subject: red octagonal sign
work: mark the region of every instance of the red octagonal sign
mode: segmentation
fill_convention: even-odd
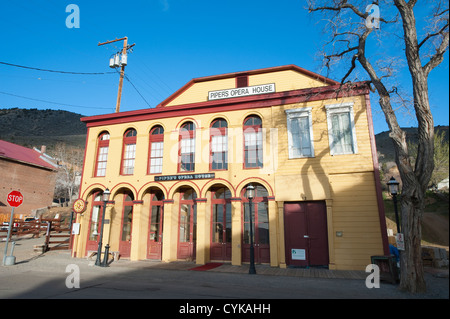
[[[13,207],[17,207],[21,205],[23,202],[23,195],[18,191],[11,191],[7,196],[7,201],[9,205]]]

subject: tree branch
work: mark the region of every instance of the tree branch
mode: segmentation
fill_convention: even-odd
[[[420,49],[421,46],[429,39],[435,36],[443,34],[444,30],[449,27],[449,23],[448,23],[442,27],[438,32],[426,34],[428,35],[419,43],[418,48]]]
[[[428,76],[429,72],[442,62],[444,58],[444,53],[448,50],[449,42],[449,32],[445,33],[445,34],[440,46],[436,50],[436,52],[430,59],[423,68],[423,70],[426,76]]]

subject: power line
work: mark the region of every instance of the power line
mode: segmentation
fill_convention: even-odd
[[[127,75],[123,74],[124,78],[131,84],[136,91],[141,97],[150,108],[151,108],[151,106],[139,91],[133,83],[129,78]],[[114,69],[118,74],[119,72],[115,67]]]
[[[2,94],[16,97],[30,100],[47,103],[59,105],[70,106],[70,107],[85,108],[93,109],[93,107],[84,106],[68,104],[56,102],[49,101],[33,98],[22,96],[10,93],[0,91],[0,94]],[[102,107],[97,107],[96,105],[95,109],[110,109],[112,108]]]
[[[124,75],[125,79],[133,86],[136,91],[141,97],[150,108],[151,108],[151,106],[147,101],[142,95],[136,87],[131,81],[127,75]]]
[[[86,75],[99,75],[112,74],[116,72],[78,72],[62,71],[45,69],[18,65],[0,61],[0,64],[16,67],[22,68],[35,70],[48,72],[59,73],[67,74]]]

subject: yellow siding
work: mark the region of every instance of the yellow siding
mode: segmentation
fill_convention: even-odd
[[[225,79],[213,81],[195,83],[185,91],[169,103],[166,105],[168,106],[185,104],[199,102],[203,102],[208,100],[208,92],[213,91],[232,88],[236,87],[235,78],[228,78],[230,79]]]
[[[306,88],[323,86],[327,85],[322,82],[305,75],[292,70],[282,71],[252,75],[248,76],[248,86],[251,86],[263,84],[275,83],[276,92],[280,92],[298,89],[302,89]],[[165,106],[181,105],[184,104],[200,102],[204,102],[208,100],[208,92],[212,91],[235,88],[236,86],[236,81],[234,77],[231,78],[201,82],[196,82]]]
[[[279,92],[316,87],[325,86],[326,84],[318,80],[299,73],[293,70],[286,70],[282,71],[253,75],[249,76],[248,85],[251,86],[258,85],[262,84],[275,83],[277,93]]]
[[[333,233],[340,230],[344,236],[334,238],[335,253],[337,269],[359,269],[363,270],[370,262],[370,256],[383,254],[380,225],[373,172],[362,173],[336,174],[330,175],[330,182],[332,191],[333,205]]]
[[[282,266],[285,261],[284,242],[283,203],[291,201],[327,201],[327,210],[330,258],[330,269],[364,269],[370,262],[370,256],[383,254],[382,241],[368,123],[364,96],[333,99],[226,112],[214,112],[187,117],[182,116],[164,119],[140,121],[103,126],[92,126],[89,130],[80,196],[85,199],[96,189],[110,188],[115,204],[106,214],[113,221],[106,227],[111,250],[118,251],[121,217],[121,188],[128,188],[133,192],[137,201],[144,201],[135,204],[135,215],[133,219],[133,238],[137,242],[132,245],[131,260],[146,259],[150,205],[148,193],[151,187],[159,187],[171,202],[164,204],[164,236],[163,261],[176,261],[177,253],[179,196],[176,189],[184,184],[195,189],[199,198],[210,200],[209,188],[217,182],[230,189],[233,197],[241,197],[242,188],[249,182],[260,183],[266,187],[272,197],[269,203],[270,241],[271,266]],[[178,172],[178,137],[180,125],[187,119],[196,122],[196,160],[195,173],[209,173],[209,161],[210,125],[215,118],[224,118],[228,123],[228,171],[215,171],[215,181],[207,180],[154,182],[154,175],[147,174],[149,147],[149,132],[154,125],[162,125],[164,129],[164,158],[162,175],[184,174]],[[352,102],[358,150],[356,154],[331,156],[325,105]],[[286,109],[311,108],[314,150],[314,157],[295,159],[289,159]],[[264,167],[260,169],[243,169],[243,121],[250,114],[260,115],[263,122],[263,153]],[[249,86],[275,82],[277,92],[325,85],[319,81],[294,71],[288,70],[249,76]],[[195,83],[167,105],[175,105],[206,101],[209,91],[235,87],[235,78]],[[197,263],[207,262],[209,254],[211,208],[204,201],[198,204],[199,223],[198,248]],[[135,173],[130,176],[120,176],[123,135],[128,128],[136,128],[137,134]],[[241,202],[232,202],[232,264],[241,264]],[[98,135],[105,130],[110,133],[109,152],[105,177],[94,177],[94,173]],[[90,210],[90,205],[87,212],[79,216],[78,222],[82,223],[81,232],[74,249],[79,257],[84,255]],[[343,232],[343,237],[336,237],[336,231]]]

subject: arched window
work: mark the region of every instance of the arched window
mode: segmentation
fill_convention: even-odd
[[[227,122],[223,119],[217,119],[211,123],[210,134],[211,138],[210,143],[210,170],[224,170],[228,169],[228,154],[227,131]]]
[[[150,140],[149,151],[149,161],[148,174],[155,174],[162,173],[163,155],[164,130],[162,126],[156,126],[150,131],[150,135],[149,142]]]
[[[244,168],[259,168],[263,167],[263,146],[262,123],[261,118],[255,115],[251,115],[244,120],[244,128],[243,126],[244,134]]]
[[[179,172],[186,172],[195,170],[195,124],[192,122],[185,122],[181,127],[179,135]]]
[[[109,144],[110,136],[108,132],[103,132],[98,136],[97,149],[97,156],[95,168],[95,176],[98,177],[102,177],[106,175],[107,159],[108,158]]]
[[[134,172],[135,161],[136,147],[136,137],[137,133],[135,129],[128,129],[125,133],[123,139],[123,151],[122,156],[121,175],[132,175]]]

